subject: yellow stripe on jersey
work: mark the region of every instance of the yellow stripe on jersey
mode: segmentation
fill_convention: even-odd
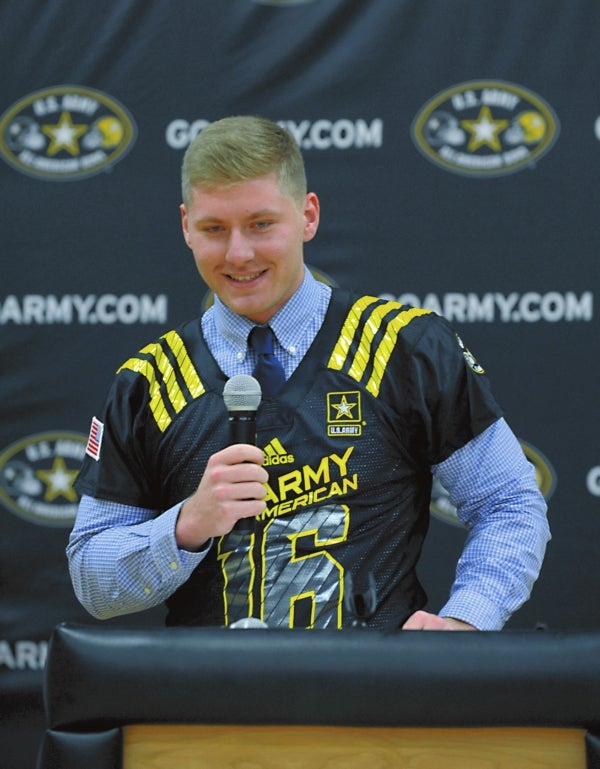
[[[360,321],[362,315],[369,305],[377,301],[376,297],[365,296],[356,302],[350,310],[328,364],[328,367],[335,370],[341,370],[346,360],[347,355]]]
[[[161,388],[162,383],[169,401],[175,413],[179,413],[189,402],[178,381],[176,372],[167,354],[160,343],[152,343],[140,350],[140,354],[148,355],[155,359],[156,368],[149,359],[133,357],[129,359],[118,369],[117,373],[124,369],[131,370],[144,376],[149,383],[150,409],[158,427],[163,433],[173,421],[165,402]],[[176,359],[176,365],[190,393],[192,400],[204,393],[205,389],[179,335],[174,331],[170,331],[162,337],[168,345]],[[157,377],[157,368],[160,375]]]
[[[358,382],[362,381],[370,367],[371,373],[364,386],[374,397],[378,396],[382,379],[388,362],[396,343],[398,335],[414,318],[430,313],[430,310],[418,308],[405,308],[396,302],[379,303],[376,297],[363,297],[355,303],[349,312],[327,366],[335,370],[340,370],[350,362],[347,374]],[[349,361],[350,347],[360,327],[362,330],[353,359]],[[375,336],[383,329],[383,336],[376,349],[373,349]],[[397,312],[391,319],[386,321],[386,316],[395,311]],[[370,308],[374,302],[378,302],[374,308]]]
[[[162,395],[160,391],[160,383],[157,379],[155,370],[152,364],[148,360],[135,358],[130,358],[117,370],[117,374],[124,369],[128,369],[141,374],[146,378],[149,384],[150,408],[156,422],[161,432],[164,432],[171,423],[172,419],[164,404]]]
[[[390,357],[396,343],[399,332],[415,318],[428,314],[430,314],[430,310],[419,308],[411,308],[401,312],[394,318],[389,323],[385,334],[375,353],[372,374],[366,386],[367,390],[377,397],[379,393],[380,384]]]
[[[167,355],[159,343],[154,343],[148,345],[140,350],[140,354],[145,354],[154,357],[156,364],[166,386],[166,391],[169,399],[176,413],[179,413],[186,404],[185,397],[177,381],[175,372],[171,363]]]
[[[348,375],[359,382],[369,364],[374,336],[379,330],[386,314],[398,306],[397,303],[387,302],[376,307],[365,320],[361,337],[353,362],[348,372]]]
[[[191,360],[188,355],[183,341],[175,331],[169,331],[164,337],[175,356],[180,370],[184,380],[193,398],[196,398],[206,391]]]

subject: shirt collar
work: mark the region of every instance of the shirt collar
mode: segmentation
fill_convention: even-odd
[[[269,323],[280,345],[285,349],[292,352],[306,325],[316,312],[319,304],[319,284],[305,266],[304,278],[299,288],[286,303],[271,319]],[[247,350],[247,340],[249,332],[256,324],[244,316],[239,315],[230,309],[215,295],[213,308],[216,331],[231,345],[245,354]]]

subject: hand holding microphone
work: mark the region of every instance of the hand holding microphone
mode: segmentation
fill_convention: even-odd
[[[209,458],[202,478],[196,491],[182,506],[176,526],[176,539],[179,547],[192,551],[201,549],[210,538],[228,533],[237,522],[247,518],[251,528],[253,518],[265,510],[264,496],[268,473],[262,465],[263,451],[256,446],[256,414],[261,398],[260,386],[254,378],[246,375],[239,375],[227,381],[224,392],[224,401],[229,413],[230,441],[232,445],[214,454]]]

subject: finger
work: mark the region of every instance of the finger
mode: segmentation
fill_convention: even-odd
[[[258,483],[265,484],[268,480],[268,473],[261,463],[256,463],[249,461],[243,461],[239,463],[230,464],[223,461],[221,456],[213,455],[207,464],[201,483],[204,485],[208,484],[213,487],[216,487],[243,482],[253,481]]]
[[[234,444],[213,455],[212,459],[214,458],[217,462],[229,465],[236,465],[244,462],[251,463],[258,465],[262,465],[264,461],[264,456],[262,451],[259,447],[248,444]]]
[[[437,615],[420,610],[411,615],[407,621],[404,624],[402,629],[409,630],[449,630],[450,628],[448,623],[442,618]]]
[[[240,501],[241,500],[256,500],[264,503],[265,499],[265,489],[263,484],[259,482],[249,481],[239,483],[231,484],[229,488],[230,492],[228,499]]]

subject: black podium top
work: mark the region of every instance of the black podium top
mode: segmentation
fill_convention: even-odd
[[[54,629],[46,668],[45,697],[49,728],[97,728],[147,723],[345,725],[388,726],[555,726],[597,729],[600,725],[600,633],[512,632],[400,632],[390,635],[367,630],[323,631],[199,628],[120,629],[63,624]]]

